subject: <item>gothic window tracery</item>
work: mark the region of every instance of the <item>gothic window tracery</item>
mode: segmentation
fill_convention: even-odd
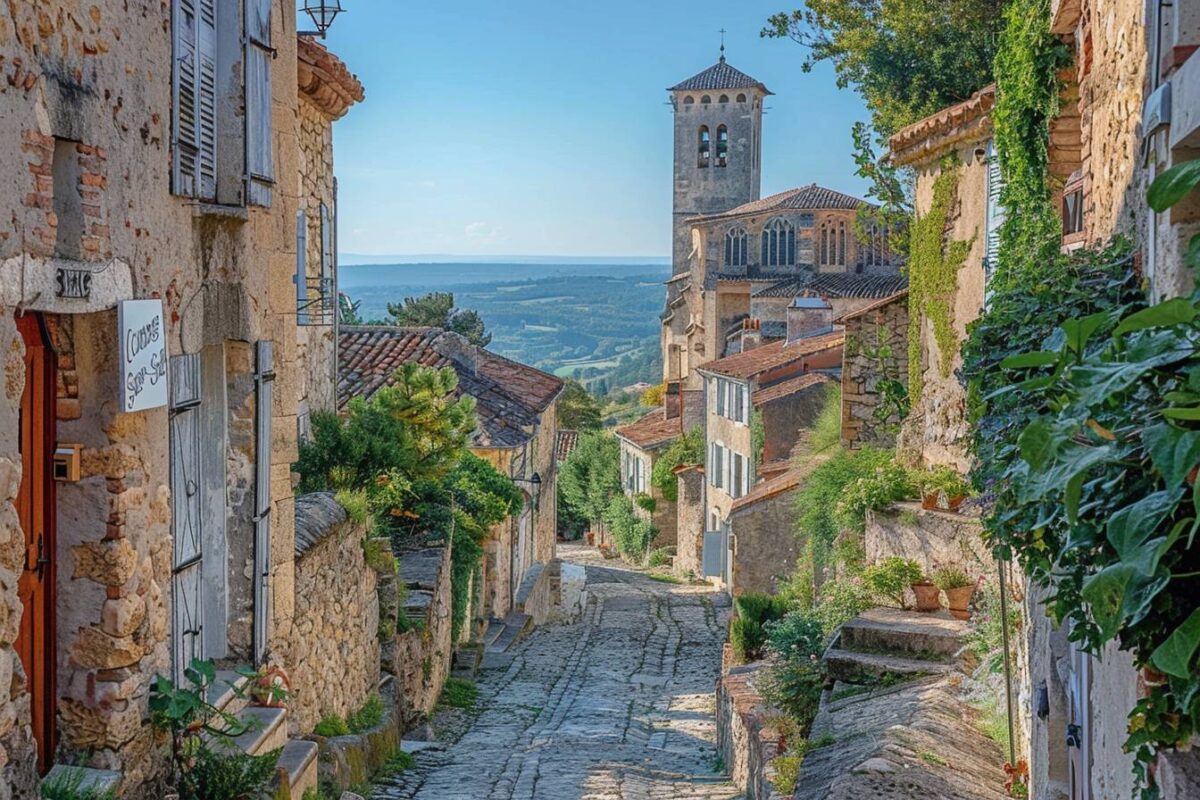
[[[748,257],[748,235],[744,228],[739,226],[728,231],[725,236],[725,265],[733,267],[743,267],[747,265]]]
[[[795,226],[788,220],[781,218],[774,218],[764,228],[762,234],[761,262],[763,266],[792,266],[796,264],[796,233]]]

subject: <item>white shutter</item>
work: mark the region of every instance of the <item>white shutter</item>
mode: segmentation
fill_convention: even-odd
[[[986,229],[984,259],[985,285],[993,273],[999,249],[999,234],[1005,218],[1005,210],[1000,202],[1000,195],[1004,185],[998,156],[995,151],[993,142],[989,141],[988,146],[987,165]]]
[[[297,310],[297,324],[306,326],[309,322],[307,284],[307,260],[306,256],[307,246],[307,220],[305,212],[302,210],[297,213],[296,224],[296,272],[294,278],[296,286]]]
[[[172,75],[172,193],[194,197],[197,192],[198,162],[197,129],[197,77],[198,21],[196,11],[196,0],[173,0],[172,15],[173,68]]]
[[[271,0],[245,0],[246,29],[245,77],[247,202],[253,205],[270,206],[274,176],[273,172],[271,63],[275,54],[271,44]]]

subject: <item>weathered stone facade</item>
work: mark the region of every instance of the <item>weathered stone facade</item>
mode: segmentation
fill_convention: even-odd
[[[397,694],[400,713],[405,720],[411,721],[433,710],[450,669],[453,650],[452,628],[451,549],[448,546],[400,553],[400,577],[407,590],[405,605],[400,610],[416,625],[396,636],[389,665],[394,672],[400,690]]]
[[[677,471],[678,500],[676,504],[677,522],[676,554],[672,566],[676,575],[690,578],[703,575],[703,550],[706,514],[704,505],[705,475],[702,465],[689,465]]]
[[[897,381],[902,386],[907,385],[908,367],[907,333],[909,320],[906,291],[840,318],[846,332],[846,342],[841,379],[842,421],[841,439],[844,446],[853,449],[867,445],[886,448],[893,447],[902,422],[898,407],[881,419],[880,404],[887,400],[880,389],[883,381]]]
[[[732,782],[745,790],[748,800],[780,800],[783,796],[774,789],[772,760],[786,751],[786,744],[782,736],[771,724],[771,717],[782,715],[779,711],[771,708],[756,685],[756,681],[764,679],[771,666],[763,661],[730,668],[717,683],[717,743]]]
[[[364,548],[367,526],[351,521],[330,493],[320,493],[296,497],[295,612],[293,630],[286,652],[280,654],[288,666],[293,691],[288,718],[289,731],[295,736],[310,733],[322,716],[335,715],[344,719],[361,708],[371,693],[378,689],[380,670],[380,608],[375,571],[366,563]]]

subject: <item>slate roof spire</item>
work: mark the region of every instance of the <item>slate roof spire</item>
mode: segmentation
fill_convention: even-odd
[[[716,91],[723,90],[756,89],[765,95],[773,95],[763,83],[733,67],[726,60],[723,42],[719,61],[707,69],[670,88],[669,91]]]

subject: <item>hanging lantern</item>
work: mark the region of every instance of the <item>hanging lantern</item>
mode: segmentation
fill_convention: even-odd
[[[343,11],[339,0],[304,0],[303,9],[313,21],[317,34],[323,39],[338,14]]]

